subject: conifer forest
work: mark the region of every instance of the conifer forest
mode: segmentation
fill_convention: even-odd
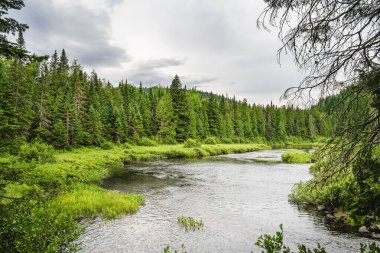
[[[229,2],[171,0],[158,2],[146,0],[93,1],[81,0],[74,4],[58,0],[0,0],[0,253],[65,252],[209,252],[336,253],[345,252],[380,253],[380,4],[378,0],[348,1],[240,0]],[[272,63],[277,51],[278,62]]]

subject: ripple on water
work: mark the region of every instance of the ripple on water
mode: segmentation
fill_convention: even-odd
[[[360,242],[370,242],[370,239],[360,238],[353,234],[340,232],[325,224],[323,217],[319,217],[288,203],[288,196],[294,184],[311,178],[308,172],[308,165],[269,164],[253,162],[253,158],[281,160],[282,149],[239,154],[227,155],[217,158],[187,161],[186,160],[146,162],[128,166],[115,176],[104,181],[105,187],[126,192],[143,193],[146,197],[146,203],[138,213],[105,223],[99,219],[92,221],[80,240],[82,244],[82,252],[162,252],[167,243],[179,250],[183,242],[188,252],[261,252],[254,244],[260,234],[277,232],[279,223],[284,223],[285,241],[293,247],[297,241],[314,247],[319,242],[331,252],[352,252],[357,250]],[[201,219],[206,223],[203,231],[186,231],[177,224],[177,217],[183,215]]]

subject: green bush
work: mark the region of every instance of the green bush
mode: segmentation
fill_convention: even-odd
[[[0,206],[1,215],[0,216],[0,252],[76,252],[80,245],[73,243],[79,238],[80,234],[83,230],[72,217],[67,215],[54,207],[46,203],[38,203],[30,204],[33,202],[23,201],[24,202]]]
[[[246,143],[246,140],[243,138],[239,137],[235,137],[231,140],[233,140],[233,143],[242,143],[240,144]]]
[[[215,137],[207,137],[204,142],[206,144],[211,145],[215,145],[219,143],[218,139]]]
[[[201,147],[201,143],[197,140],[192,139],[188,139],[183,143],[183,147],[186,148],[197,148]]]
[[[290,151],[283,153],[281,157],[282,162],[289,163],[311,163],[312,161],[313,154],[312,153],[297,151]]]
[[[221,141],[221,143],[226,144],[232,144],[233,142],[231,138],[222,138]]]
[[[138,145],[141,146],[158,146],[158,143],[155,141],[149,138],[145,137],[141,138],[138,142]]]
[[[50,162],[54,162],[54,148],[51,146],[43,143],[39,143],[37,142],[35,143],[23,144],[20,148],[18,155],[20,161],[30,162],[34,162],[40,164],[42,164]]]
[[[103,141],[100,145],[101,148],[105,150],[111,150],[113,148],[114,144],[112,142],[106,141],[104,143]]]
[[[124,149],[131,149],[132,147],[132,145],[126,142],[127,143],[123,143],[122,146]]]

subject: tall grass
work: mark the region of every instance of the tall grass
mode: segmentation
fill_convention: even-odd
[[[313,153],[304,152],[300,151],[290,151],[283,153],[281,157],[282,162],[289,163],[311,163],[313,160]]]
[[[72,191],[58,196],[53,202],[53,204],[64,212],[78,219],[82,218],[99,216],[107,218],[114,218],[126,214],[136,213],[141,205],[144,203],[144,197],[141,195],[124,194],[113,191],[107,191],[97,186],[77,184]]]

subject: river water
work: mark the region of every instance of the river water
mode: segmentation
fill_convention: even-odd
[[[374,240],[360,237],[356,234],[339,230],[328,223],[323,216],[314,214],[300,209],[288,202],[288,196],[294,184],[311,178],[308,169],[309,165],[293,165],[278,163],[264,163],[257,160],[279,160],[284,150],[270,150],[220,156],[211,158],[192,160],[168,160],[152,161],[130,165],[104,181],[103,187],[123,192],[144,194],[147,202],[136,214],[105,222],[99,219],[92,221],[81,238],[82,252],[163,252],[163,248],[168,244],[173,249],[180,249],[183,243],[187,252],[262,252],[254,243],[259,236],[266,233],[274,234],[282,223],[284,227],[284,241],[295,250],[297,241],[313,247],[319,243],[332,253],[343,252],[357,252],[360,243],[369,242]],[[202,219],[205,225],[203,230],[186,231],[177,224],[177,216],[191,216],[197,219]]]

